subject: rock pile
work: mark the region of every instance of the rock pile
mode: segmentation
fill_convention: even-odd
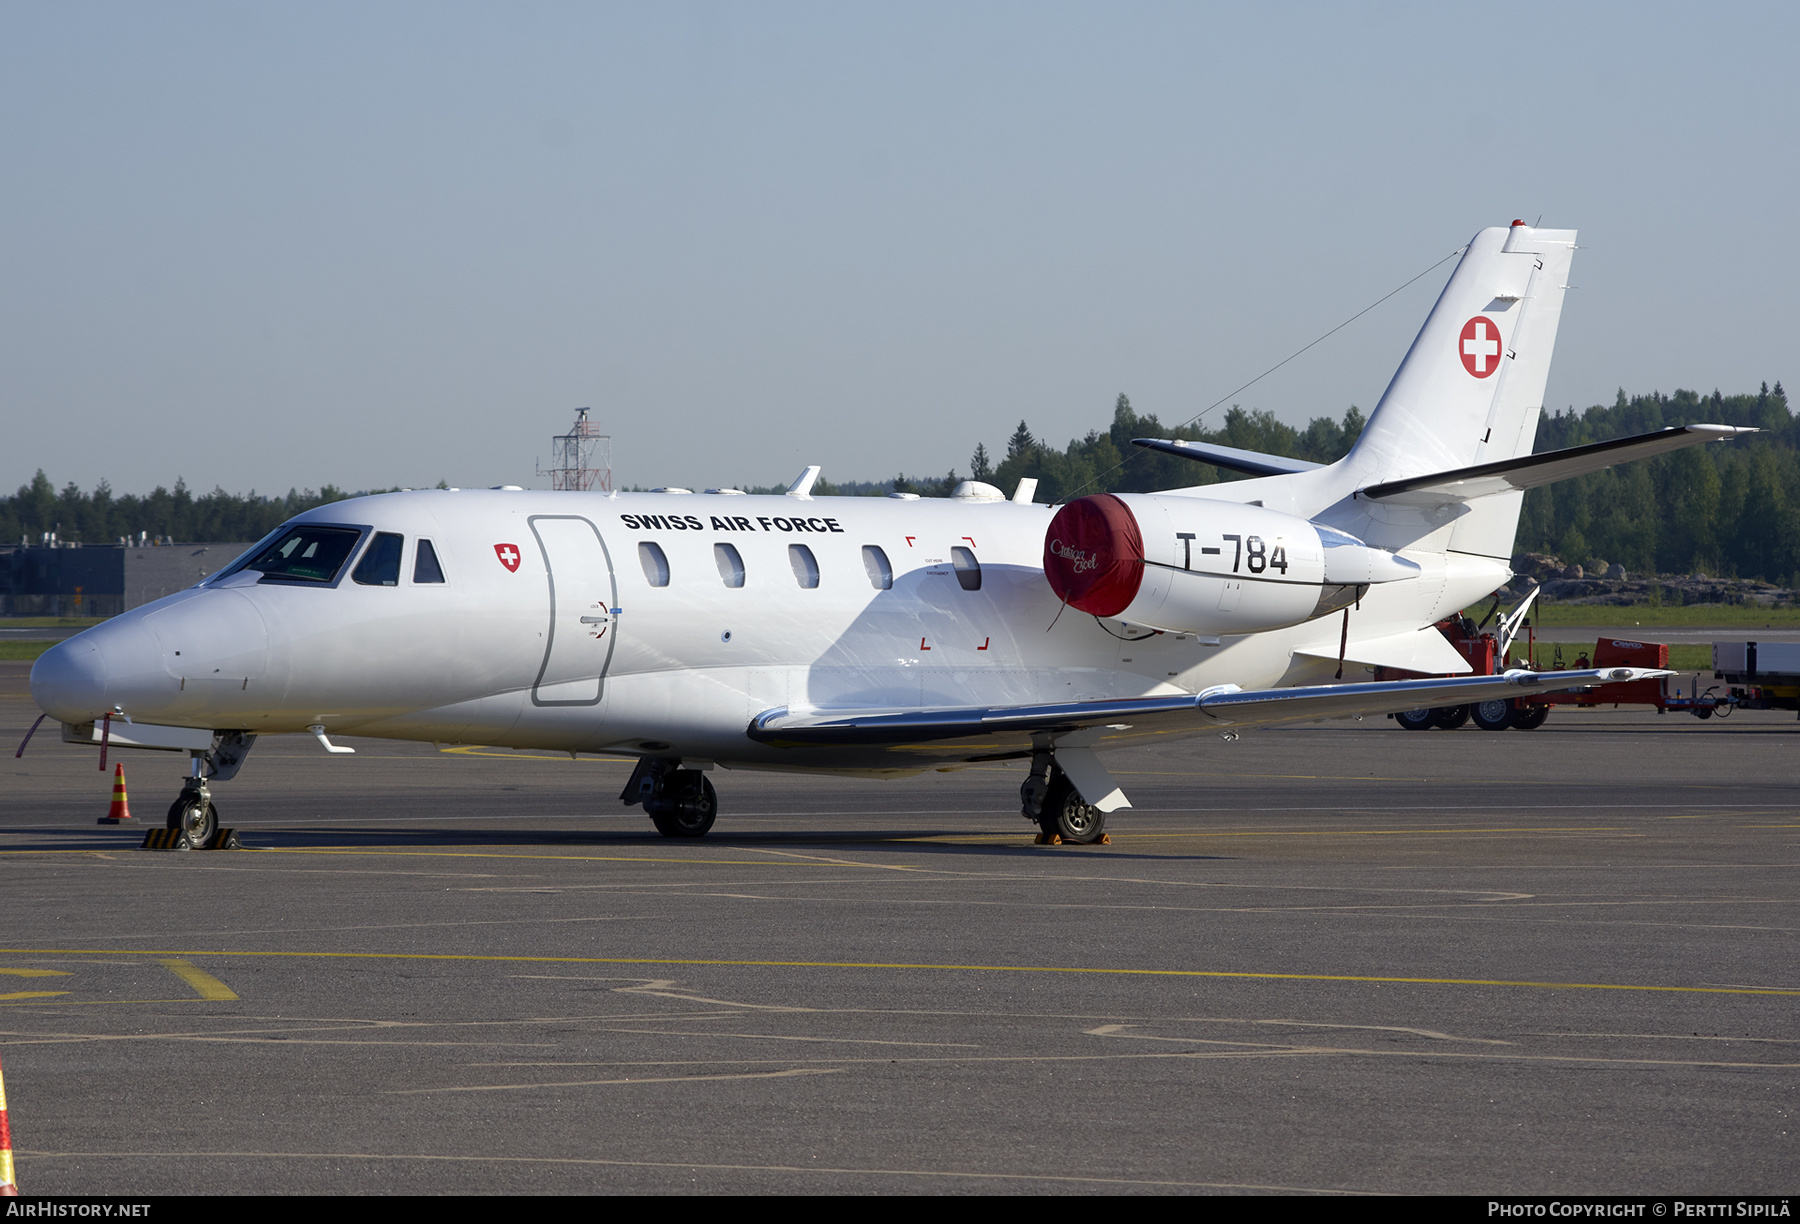
[[[1665,604],[1787,605],[1796,601],[1797,592],[1761,581],[1713,578],[1701,573],[1630,577],[1623,566],[1595,558],[1587,564],[1565,564],[1557,558],[1539,553],[1520,553],[1510,561],[1517,577],[1509,589],[1521,594],[1535,581],[1542,585],[1541,597],[1562,603],[1604,606],[1628,606],[1644,604],[1658,597]]]

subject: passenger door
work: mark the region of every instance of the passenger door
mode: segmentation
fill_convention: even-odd
[[[548,587],[549,619],[543,663],[531,691],[534,706],[595,706],[601,701],[604,676],[614,650],[617,589],[609,553],[596,527],[585,517],[538,515],[528,520],[544,558]]]

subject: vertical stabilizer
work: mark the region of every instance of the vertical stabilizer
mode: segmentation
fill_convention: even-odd
[[[1575,231],[1538,230],[1516,222],[1511,228],[1489,228],[1476,234],[1346,462],[1361,485],[1450,470],[1530,451],[1560,314]]]
[[[1529,454],[1534,443],[1575,242],[1575,231],[1538,229],[1517,221],[1510,227],[1485,229],[1475,236],[1344,465],[1358,487]],[[1503,558],[1511,554],[1523,494],[1502,494],[1465,506],[1444,544],[1451,551]]]

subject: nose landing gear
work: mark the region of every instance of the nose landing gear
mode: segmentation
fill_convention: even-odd
[[[229,780],[239,771],[256,737],[245,732],[227,731],[215,735],[213,747],[208,751],[190,750],[190,776],[184,781],[180,794],[169,809],[165,823],[168,830],[185,836],[188,846],[197,849],[216,848],[220,833],[218,813],[210,794],[208,782],[212,780]]]
[[[190,846],[205,848],[218,833],[218,815],[203,778],[192,778],[184,786],[180,795],[169,810],[166,822],[167,829],[184,834]]]

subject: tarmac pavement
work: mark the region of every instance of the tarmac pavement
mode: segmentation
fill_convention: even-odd
[[[20,1185],[27,1194],[428,1193],[1787,1193],[1793,1188],[1800,1059],[1798,726],[1784,713],[1739,711],[1726,721],[1563,707],[1539,731],[1404,733],[1384,719],[1175,742],[1108,758],[1135,807],[1111,816],[1109,847],[1037,847],[1016,806],[1022,767],[1011,763],[889,782],[715,770],[722,815],[708,839],[665,840],[616,799],[628,762],[351,739],[356,757],[329,757],[305,736],[260,740],[240,776],[214,793],[244,852],[137,851],[143,831],[96,827],[111,792],[93,749],[63,744],[47,724],[0,784],[0,1041]],[[119,751],[138,818],[156,825],[184,770],[176,754]],[[14,747],[33,718],[24,664],[0,664],[0,739]]]

